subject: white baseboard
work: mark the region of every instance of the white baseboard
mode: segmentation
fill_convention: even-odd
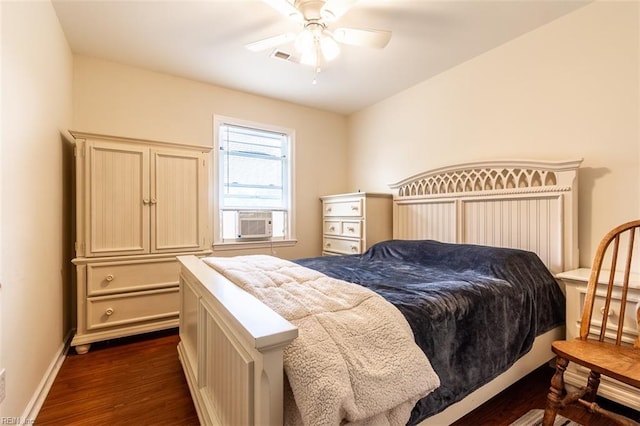
[[[70,342],[75,330],[70,330],[57,352],[33,395],[24,412],[22,419],[27,419],[35,421],[44,402],[54,382],[67,355],[70,346]]]

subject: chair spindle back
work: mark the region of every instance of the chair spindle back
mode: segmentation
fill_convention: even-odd
[[[603,341],[608,337],[613,340],[612,336],[607,336],[607,332],[615,332],[615,344],[619,346],[622,342],[624,317],[625,318],[630,279],[633,263],[634,250],[636,242],[636,234],[640,229],[640,220],[623,224],[612,230],[601,240],[596,252],[585,299],[580,332],[580,340],[587,340],[592,324],[592,319],[599,317],[593,313],[597,294],[606,300],[604,306],[600,308],[601,324],[598,340]],[[619,313],[611,305],[612,294],[616,291],[616,299],[620,301]],[[603,269],[606,259],[610,259],[610,265],[608,270]],[[636,310],[636,316],[640,325],[640,311]],[[640,335],[634,345],[640,347]],[[617,316],[617,324],[614,324],[615,318]],[[601,286],[606,285],[606,290]],[[605,290],[606,295],[601,293]],[[617,277],[623,276],[621,280]]]

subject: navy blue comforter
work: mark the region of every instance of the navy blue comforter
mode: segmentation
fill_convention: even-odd
[[[398,308],[407,319],[414,333],[416,342],[426,353],[441,381],[441,387],[420,401],[414,409],[409,424],[415,424],[423,419],[439,412],[497,376],[511,366],[516,360],[529,351],[536,336],[564,323],[564,297],[554,278],[535,253],[519,250],[464,244],[450,244],[433,241],[404,241],[394,240],[376,244],[362,255],[331,256],[294,260],[299,264],[333,277],[365,286],[378,293]]]

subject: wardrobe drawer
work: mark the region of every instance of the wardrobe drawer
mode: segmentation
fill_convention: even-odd
[[[326,201],[323,203],[324,211],[324,216],[335,217],[361,217],[363,213],[362,206],[362,200],[354,200],[350,201]]]
[[[175,258],[170,258],[152,262],[138,263],[96,263],[87,265],[87,296],[93,296],[134,291],[148,290],[156,288],[164,288],[178,285],[180,265]]]
[[[357,254],[361,253],[361,241],[354,239],[342,239],[326,237],[323,240],[323,250],[326,251],[343,254]]]
[[[179,287],[172,288],[105,296],[87,298],[87,329],[98,329],[172,317],[178,317],[179,311]]]

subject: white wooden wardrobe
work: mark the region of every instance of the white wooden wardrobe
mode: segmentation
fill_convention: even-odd
[[[75,140],[76,232],[76,256],[73,260],[77,274],[77,328],[72,343],[78,353],[87,353],[92,342],[178,326],[179,303],[178,286],[179,266],[175,255],[182,254],[206,255],[211,253],[209,225],[209,147],[183,145],[71,131]]]

